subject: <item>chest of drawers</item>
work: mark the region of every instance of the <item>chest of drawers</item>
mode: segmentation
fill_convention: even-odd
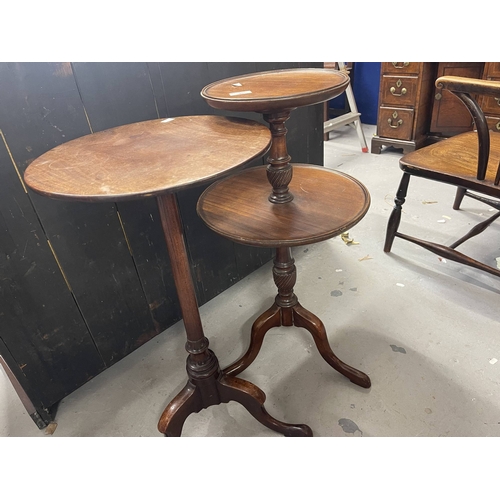
[[[398,148],[402,148],[406,152],[418,148],[425,139],[425,132],[429,122],[431,107],[431,91],[433,84],[433,70],[432,63],[414,62],[383,62],[381,66],[381,73],[377,127],[377,135],[372,138],[371,153],[380,153],[382,145],[391,145]]]
[[[486,116],[490,129],[500,131],[500,99],[492,97],[483,96],[479,102]],[[487,62],[484,69],[483,78],[490,80],[500,81],[500,62]]]
[[[377,134],[372,138],[371,152],[377,154],[381,152],[383,146],[391,146],[402,149],[406,153],[419,148],[433,141],[452,136],[472,129],[474,125],[468,112],[461,102],[448,93],[441,94],[434,84],[435,80],[440,76],[447,75],[463,76],[477,78],[500,80],[500,63],[490,62],[448,63],[404,62],[386,62],[381,64],[378,119],[377,118]],[[484,110],[491,129],[500,131],[500,99],[481,96],[478,101]]]

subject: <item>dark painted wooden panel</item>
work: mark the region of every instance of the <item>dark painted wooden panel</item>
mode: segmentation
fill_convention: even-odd
[[[179,192],[178,199],[187,245],[195,287],[199,304],[203,304],[229,287],[240,279],[236,263],[233,243],[226,239],[221,237],[209,229],[198,216],[196,212],[196,202],[206,186]]]
[[[57,212],[49,223],[44,222],[50,239],[88,325],[107,367],[128,354],[158,333],[155,328],[137,271],[118,217],[115,204],[101,203],[77,203],[71,204],[43,198],[35,204],[40,207],[51,202]],[[42,198],[33,194],[33,199]]]
[[[166,99],[161,72],[160,63],[156,62],[151,62],[153,63],[148,63],[148,69],[151,81],[152,88],[158,114],[158,117],[163,118],[168,117],[168,112],[167,108]]]
[[[25,389],[39,404],[42,400],[45,406],[50,406],[84,383],[91,377],[103,369],[104,365],[72,295],[57,264],[29,198],[22,185],[3,138],[0,133],[0,184],[2,191],[0,198],[0,335],[11,356],[16,360],[16,367],[11,366],[12,371],[21,370],[23,377],[19,380]]]
[[[207,115],[214,114],[212,109],[201,97],[200,93],[203,87],[210,82],[210,76],[208,70],[208,63],[202,62],[191,63],[177,62],[161,62],[160,69],[167,108],[168,117],[192,115]]]
[[[0,365],[5,371],[24,406],[29,414],[40,429],[44,428],[49,422],[53,420],[53,410],[57,405],[51,408],[47,408],[42,401],[40,392],[36,387],[32,387],[31,383],[20,369],[16,361],[1,338],[0,339]],[[33,415],[33,406],[36,412]],[[14,376],[15,382],[10,378]],[[20,392],[18,386],[22,387]]]
[[[133,255],[156,330],[158,334],[182,318],[171,271],[170,262],[160,221],[156,198],[148,198],[150,199],[119,203],[119,208],[124,227]]]
[[[166,116],[166,103],[159,65],[155,63],[130,62],[132,63],[73,63],[76,82],[91,125],[94,132],[128,123],[155,119],[161,116]],[[154,329],[147,331],[137,340],[135,347],[140,345],[172,324],[180,319],[179,310],[175,288],[171,277],[170,266],[155,200],[149,199],[130,202],[119,202],[116,206],[140,281],[142,293],[137,286],[133,291],[138,295],[143,294],[149,309]]]
[[[324,158],[323,151],[323,104],[299,108],[292,112],[290,118],[286,121],[285,125],[287,129],[287,144],[292,163],[309,163],[319,165],[323,165]],[[308,123],[308,127],[303,125]]]
[[[73,63],[72,65],[77,85],[93,131],[95,132],[130,123],[158,118],[159,115],[153,94],[152,84],[147,63],[123,62],[93,62],[91,63]]]
[[[134,264],[127,246],[114,203],[91,204],[56,201],[28,192],[43,227],[62,267],[86,322],[104,360],[108,366],[130,352],[153,334],[155,330]],[[3,130],[13,156],[22,173],[31,160],[58,144],[89,133],[90,129],[70,65],[66,63],[29,63],[15,64],[5,63],[0,66],[0,126]]]

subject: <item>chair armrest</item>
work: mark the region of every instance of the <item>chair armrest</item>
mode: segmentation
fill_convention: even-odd
[[[483,80],[479,79],[455,76],[444,76],[438,78],[435,83],[436,87],[440,89],[445,89],[452,92],[456,92],[494,96],[500,96],[500,81]]]
[[[438,89],[448,90],[457,97],[465,104],[473,119],[477,130],[478,146],[477,180],[485,180],[490,151],[490,134],[488,128],[488,124],[483,111],[475,99],[473,95],[500,96],[500,82],[455,76],[444,76],[437,79],[435,84]],[[498,169],[495,181],[495,185],[500,184],[500,169]]]

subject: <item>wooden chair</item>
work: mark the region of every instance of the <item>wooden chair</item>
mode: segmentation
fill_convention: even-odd
[[[470,266],[500,277],[500,269],[491,266],[474,259],[456,250],[459,245],[482,232],[495,220],[500,216],[500,133],[488,130],[488,124],[483,112],[476,100],[475,95],[481,95],[496,99],[500,99],[500,82],[452,76],[447,76],[436,79],[436,87],[453,93],[465,104],[473,118],[476,130],[460,134],[417,150],[403,156],[400,161],[400,168],[404,171],[395,200],[395,205],[388,221],[384,251],[390,252],[395,236],[414,243],[444,258]],[[458,210],[464,195],[485,203],[498,210],[491,217],[475,226],[464,236],[448,246],[416,238],[399,232],[402,207],[405,201],[411,175],[456,186],[457,191],[453,209]]]

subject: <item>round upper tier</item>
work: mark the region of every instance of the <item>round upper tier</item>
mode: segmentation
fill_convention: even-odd
[[[263,72],[243,75],[226,79],[207,85],[201,92],[202,97],[214,108],[235,111],[269,113],[293,109],[298,107],[316,104],[332,99],[342,93],[348,85],[350,80],[346,73],[332,69],[322,68],[301,68]]]

